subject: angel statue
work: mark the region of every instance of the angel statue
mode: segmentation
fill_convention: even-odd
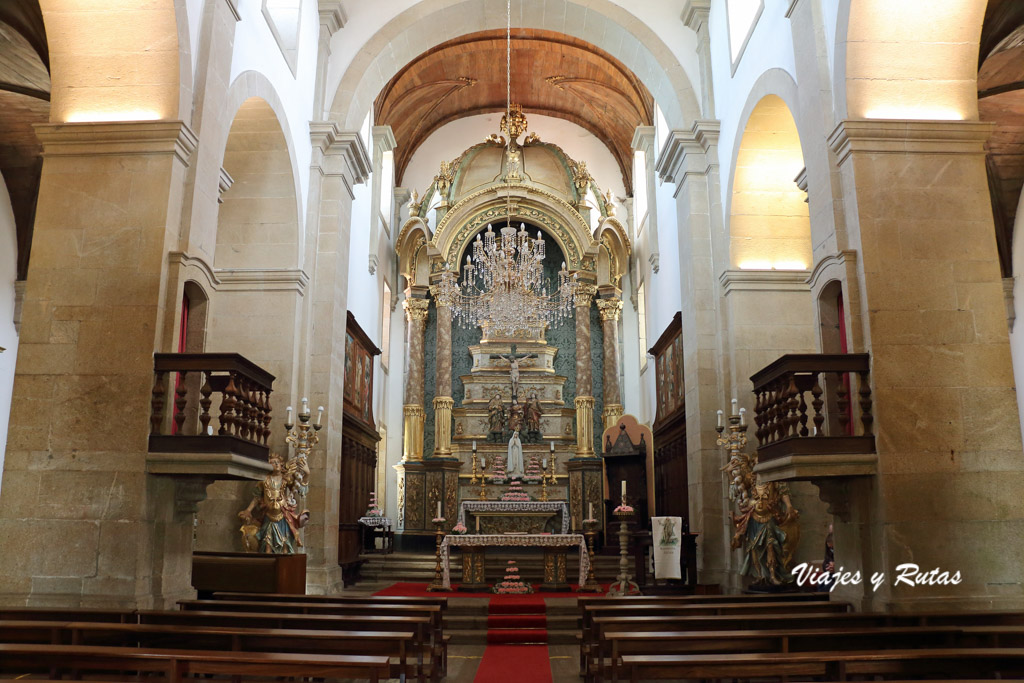
[[[304,458],[291,459],[285,466],[280,455],[272,453],[269,460],[272,470],[255,489],[253,498],[246,509],[237,514],[244,521],[241,530],[246,551],[280,554],[294,554],[302,544],[299,531],[309,519],[308,509],[297,514],[297,499],[307,486],[309,471]]]

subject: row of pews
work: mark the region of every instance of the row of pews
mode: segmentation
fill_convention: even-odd
[[[92,609],[0,608],[0,682],[16,678],[49,679],[85,678],[115,680],[147,674],[146,681],[175,683],[194,676],[230,677],[230,681],[288,678],[385,681],[391,679],[438,682],[446,673],[448,638],[443,632],[446,597],[360,597],[219,593],[211,600],[182,600],[177,611]]]
[[[587,682],[698,679],[713,681],[732,679],[785,680],[959,680],[1024,678],[1024,612],[853,613],[847,603],[827,601],[813,594],[774,595],[580,598],[580,670]]]

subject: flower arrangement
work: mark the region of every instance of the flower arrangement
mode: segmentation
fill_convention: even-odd
[[[532,586],[522,581],[517,565],[515,560],[508,560],[504,579],[499,583],[495,585],[492,591],[498,594],[522,594],[533,593]]]
[[[613,510],[613,513],[620,514],[630,514],[634,513],[634,508],[626,504],[622,504],[617,507]]]
[[[439,523],[443,523],[447,521],[444,517],[436,517],[431,520],[435,524]]]
[[[526,484],[535,484],[540,482],[542,474],[540,464],[536,456],[531,456],[529,463],[526,468],[523,479]]]
[[[369,506],[364,516],[367,517],[383,517],[383,512],[379,509],[375,492],[371,492]]]
[[[466,534],[468,530],[463,523],[459,522],[451,529],[452,533],[461,535],[462,534]]]
[[[523,490],[520,482],[517,477],[513,477],[507,489],[501,496],[501,501],[506,502],[529,502],[531,497]]]
[[[506,458],[500,455],[495,458],[492,470],[492,483],[497,484],[504,484],[507,478],[506,475]]]

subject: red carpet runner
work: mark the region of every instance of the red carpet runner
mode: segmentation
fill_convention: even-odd
[[[492,596],[488,608],[488,623],[487,646],[473,683],[529,682],[534,683],[550,683],[552,679],[547,646],[538,644],[547,642],[545,599],[535,595]]]

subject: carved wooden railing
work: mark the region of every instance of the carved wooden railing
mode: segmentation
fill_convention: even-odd
[[[813,455],[867,454],[875,453],[868,353],[856,354],[791,354],[783,356],[751,377],[756,397],[755,418],[759,463],[786,456]]]
[[[274,376],[237,353],[156,353],[154,357],[155,382],[152,392],[151,429],[148,449],[152,453],[234,453],[264,460],[268,459],[271,415],[270,397]],[[219,399],[216,429],[211,428],[215,393]]]

